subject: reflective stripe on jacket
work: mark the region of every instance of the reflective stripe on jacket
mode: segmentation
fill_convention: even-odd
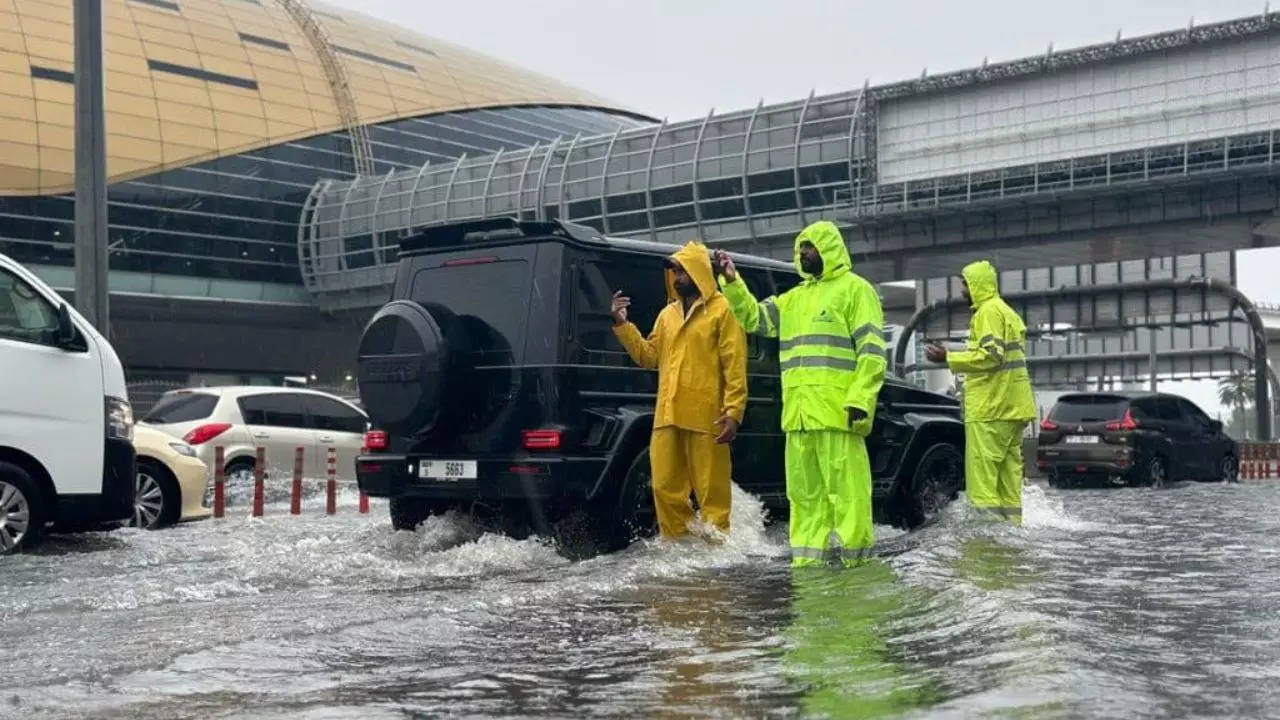
[[[967,350],[948,353],[948,364],[952,372],[964,375],[964,412],[966,421],[1030,421],[1036,419],[1037,412],[1026,360],[1026,328],[1022,318],[999,297],[995,268],[989,262],[981,261],[966,266],[962,272],[968,286],[974,309]]]
[[[824,221],[812,224],[797,236],[794,247],[795,265],[804,282],[785,293],[757,302],[741,277],[721,285],[736,318],[749,333],[778,338],[783,394],[782,430],[786,431],[828,429],[849,430],[847,408],[858,408],[868,416],[851,429],[861,435],[869,434],[887,363],[882,307],[876,288],[852,271],[852,264],[840,232],[833,223]],[[800,267],[800,246],[810,241],[821,254],[824,266],[821,277],[808,276]]]

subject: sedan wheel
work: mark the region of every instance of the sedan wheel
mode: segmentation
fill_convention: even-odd
[[[140,466],[136,474],[133,526],[148,529],[154,529],[159,525],[165,509],[164,503],[165,499],[163,490],[158,479],[150,468]]]
[[[0,479],[0,554],[10,552],[19,546],[28,535],[30,524],[31,510],[29,501],[20,488]]]
[[[1155,456],[1149,461],[1147,477],[1148,486],[1155,488],[1164,487],[1168,479],[1168,471],[1164,459],[1159,456]]]
[[[1238,482],[1238,463],[1234,457],[1230,456],[1225,456],[1221,463],[1219,479],[1223,482],[1228,483]]]

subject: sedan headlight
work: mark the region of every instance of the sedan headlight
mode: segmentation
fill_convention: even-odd
[[[197,458],[196,450],[191,446],[185,443],[179,442],[173,442],[168,444],[174,451],[182,455],[193,458]]]
[[[109,439],[132,441],[134,436],[134,423],[131,405],[126,400],[112,397],[105,397],[106,434]]]

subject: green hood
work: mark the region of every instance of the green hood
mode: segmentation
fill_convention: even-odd
[[[806,227],[795,239],[793,263],[799,275],[807,281],[814,279],[802,269],[800,258],[800,247],[805,242],[811,242],[819,251],[824,265],[821,280],[829,280],[852,270],[852,263],[842,236],[836,225],[829,221],[818,221]]]
[[[996,269],[989,261],[978,261],[965,266],[961,273],[968,285],[973,307],[978,307],[989,300],[999,296]]]

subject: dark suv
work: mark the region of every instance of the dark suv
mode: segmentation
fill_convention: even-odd
[[[632,297],[631,318],[646,333],[666,301],[662,262],[676,247],[638,240],[606,238],[589,228],[566,223],[493,219],[432,228],[402,241],[392,300],[369,321],[359,346],[358,375],[361,401],[375,427],[357,464],[358,485],[369,495],[389,498],[393,526],[410,530],[431,514],[455,507],[495,514],[509,530],[562,536],[563,527],[586,528],[597,547],[615,548],[654,529],[647,454],[657,382],[656,373],[635,367],[612,332],[611,295],[621,289]],[[886,378],[869,446],[874,474],[874,508],[879,522],[910,528],[922,524],[955,496],[963,481],[963,428],[957,401]],[[785,518],[784,437],[780,429],[781,394],[776,342],[749,336],[749,397],[745,420],[732,449],[735,482]],[[734,256],[743,277],[759,298],[788,289],[799,280],[791,265],[758,257]]]
[[[1140,393],[1082,393],[1062,396],[1041,426],[1037,456],[1038,467],[1047,472],[1051,486],[1065,486],[1088,480],[1103,480],[1115,484],[1159,486],[1170,480],[1188,479],[1234,481],[1237,477],[1239,453],[1235,441],[1224,433],[1222,423],[1210,419],[1200,408],[1184,398],[1166,394]]]

